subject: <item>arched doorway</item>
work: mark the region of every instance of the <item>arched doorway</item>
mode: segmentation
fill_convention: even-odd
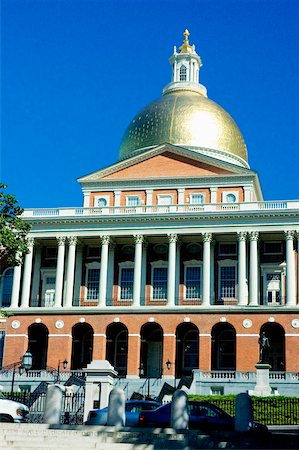
[[[236,333],[234,328],[231,324],[227,323],[218,323],[213,327],[212,332],[212,357],[211,364],[212,370],[236,370]]]
[[[270,346],[268,356],[269,363],[271,366],[270,370],[277,371],[285,371],[285,332],[283,328],[280,324],[276,323],[267,323],[262,326],[260,332],[265,332],[266,336],[269,340]]]
[[[72,353],[71,368],[74,370],[81,369],[86,366],[92,361],[93,347],[93,328],[88,324],[85,323],[73,325],[72,334]]]
[[[182,323],[177,327],[176,334],[176,360],[175,369],[177,378],[184,376],[192,376],[192,369],[198,368],[199,364],[199,332],[198,327],[191,323]]]
[[[142,326],[141,331],[141,349],[140,364],[144,371],[143,376],[149,378],[158,378],[162,376],[162,366],[163,344],[163,333],[162,329],[160,325],[155,323],[149,323]]]
[[[127,374],[127,363],[128,341],[128,331],[125,325],[120,323],[112,323],[107,328],[106,335],[107,339],[106,348],[106,358],[115,369],[120,377],[125,377]]]
[[[49,333],[47,327],[43,324],[31,324],[28,329],[28,348],[32,355],[32,370],[46,369],[47,356],[48,344],[48,335]]]

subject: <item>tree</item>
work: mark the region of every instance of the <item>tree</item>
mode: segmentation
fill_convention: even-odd
[[[0,183],[0,260],[1,264],[5,260],[8,264],[14,266],[20,264],[22,261],[24,254],[28,253],[27,241],[26,237],[30,229],[30,225],[24,221],[21,217],[23,210],[18,204],[18,200],[13,195],[6,193],[5,189],[8,187],[4,184]]]

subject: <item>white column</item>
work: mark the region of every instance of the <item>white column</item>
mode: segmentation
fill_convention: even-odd
[[[177,63],[175,59],[174,63],[173,74],[173,80],[174,82],[177,81]]]
[[[142,257],[143,235],[136,235],[134,236],[135,244],[135,248],[134,269],[134,274],[133,295],[133,306],[139,306],[140,304],[141,281],[141,275]]]
[[[106,235],[102,235],[104,236],[101,236],[101,258],[100,279],[100,283],[99,302],[98,306],[102,307],[106,305],[107,284],[108,266],[108,255],[110,239],[110,236]]]
[[[245,185],[244,190],[244,201],[247,202],[251,202],[252,200],[252,187],[248,186],[246,187]]]
[[[39,296],[40,280],[41,258],[41,247],[35,241],[35,252],[33,272],[32,286],[31,293],[31,299],[30,306],[38,306],[39,302]]]
[[[247,232],[239,232],[238,235],[238,305],[247,305],[248,299],[248,295],[246,281],[246,242]]]
[[[249,284],[249,306],[257,306],[259,303],[258,298],[259,286],[258,254],[258,241],[259,233],[254,231],[249,233],[250,245],[250,261]]]
[[[152,189],[148,190],[147,188],[146,193],[146,206],[152,206],[153,189],[152,191]]]
[[[210,189],[211,203],[217,203],[217,188],[215,187],[211,187]]]
[[[90,192],[85,192],[84,191],[83,196],[84,194],[83,207],[88,207],[92,206],[90,204]]]
[[[297,230],[297,305],[299,308],[299,230]]]
[[[113,304],[113,293],[114,281],[114,270],[115,252],[116,244],[110,239],[109,245],[108,258],[108,275],[109,275],[107,279],[107,292],[106,297],[107,295],[106,304],[108,306],[112,306]]]
[[[178,238],[177,234],[171,234],[169,235],[168,236],[169,243],[168,262],[168,269],[167,292],[167,305],[170,306],[174,306],[175,304],[175,282],[176,260],[176,243]]]
[[[17,308],[18,306],[20,291],[21,271],[21,265],[17,265],[14,267],[13,280],[12,292],[11,301],[11,308]],[[16,258],[18,259],[21,257],[20,256]]]
[[[55,301],[54,306],[57,307],[61,307],[62,305],[62,292],[63,288],[64,270],[65,248],[66,237],[59,237],[57,238],[58,250],[57,262],[56,273],[55,296]]]
[[[180,205],[184,205],[185,203],[185,189],[183,188],[178,188],[178,204]]]
[[[30,291],[31,286],[32,264],[33,256],[34,240],[33,238],[29,238],[27,242],[28,246],[29,254],[28,252],[25,256],[24,266],[23,281],[22,286],[21,307],[25,308],[29,307]]]
[[[211,241],[210,254],[210,292],[211,304],[215,304],[215,289],[214,270],[214,253],[216,241],[214,240]]]
[[[203,290],[203,294],[202,305],[205,306],[209,306],[210,304],[210,280],[211,258],[211,249],[212,233],[204,233],[203,236]]]
[[[114,192],[114,205],[115,207],[120,206],[120,202],[121,192],[122,191],[118,190]]]
[[[296,305],[296,288],[295,267],[295,263],[293,243],[294,237],[294,231],[289,230],[285,232],[286,246],[286,305],[291,306]]]
[[[66,284],[66,291],[64,307],[70,307],[72,306],[73,294],[74,278],[75,266],[75,258],[76,250],[77,238],[76,236],[72,236],[68,238],[69,247],[67,263]]]
[[[141,305],[145,305],[146,301],[146,284],[147,264],[147,252],[148,244],[146,240],[145,239],[143,244],[142,261],[141,280]]]
[[[178,300],[178,304],[180,304],[181,300],[180,299],[180,269],[181,269],[180,265],[181,255],[180,257],[181,251],[181,243],[180,239],[178,239],[176,249],[176,261],[175,280],[175,298],[179,299]]]

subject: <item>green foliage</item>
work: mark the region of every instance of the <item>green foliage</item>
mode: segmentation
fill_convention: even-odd
[[[273,396],[267,397],[252,397],[253,407],[253,414],[254,420],[267,425],[299,425],[299,398],[295,397]],[[228,413],[233,416],[235,415],[235,405],[236,395],[214,396],[190,395],[190,400],[203,400],[211,402],[224,410]]]
[[[20,207],[16,198],[12,194],[7,194],[5,190],[8,187],[4,184],[0,183],[0,256],[0,260],[5,258],[8,264],[14,266],[21,263],[24,254],[28,253],[28,250],[26,237],[31,227],[20,217],[24,209]]]

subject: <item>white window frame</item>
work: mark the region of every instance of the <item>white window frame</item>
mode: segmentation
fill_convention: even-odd
[[[135,208],[141,206],[141,196],[139,195],[127,195],[126,198],[126,206],[128,207]],[[129,205],[129,199],[133,199],[131,198],[137,198],[138,200],[138,204],[136,205]]]
[[[118,292],[117,297],[118,301],[123,302],[129,302],[133,300],[134,282],[134,262],[130,261],[126,261],[124,262],[120,262],[119,265],[118,287]],[[133,269],[133,283],[132,298],[128,299],[121,299],[121,273],[123,268],[128,268]]]
[[[265,263],[260,265],[262,278],[263,290],[262,304],[267,305],[273,306],[280,305],[285,303],[285,294],[286,296],[285,287],[286,266],[286,262],[279,264]],[[281,302],[270,302],[268,305],[267,292],[268,292],[267,287],[267,274],[280,274],[281,279],[280,280],[280,288],[281,286],[280,294]]]
[[[163,206],[167,207],[173,205],[174,203],[174,194],[158,194],[157,197],[157,205],[159,206]],[[169,198],[171,199],[171,203],[167,204],[162,204],[161,205],[160,200],[164,198]]]
[[[234,204],[239,203],[239,192],[237,191],[233,191],[229,190],[231,191],[223,191],[222,194],[222,203],[229,204]],[[227,200],[227,196],[231,194],[234,195],[236,199],[236,201],[234,202],[228,202]]]
[[[226,300],[236,300],[238,297],[238,261],[236,260],[229,259],[225,259],[223,260],[219,260],[218,263],[218,300],[222,299],[222,298]],[[221,268],[223,267],[235,267],[235,297],[222,297],[221,294]]]
[[[57,280],[56,273],[56,269],[54,268],[46,268],[41,270],[42,291],[41,296],[41,304],[45,307],[53,307],[55,303],[56,285]],[[46,300],[45,296],[46,292],[45,288],[46,284],[46,279],[50,277],[51,278],[55,278],[55,284],[53,285],[53,289],[47,290],[49,294],[53,294],[53,297],[52,304],[47,304],[46,306]]]
[[[203,266],[202,261],[192,259],[194,260],[185,261],[183,262],[184,266],[184,289],[183,298],[187,301],[200,300],[202,297],[203,286],[202,277],[203,273],[202,266]],[[187,298],[186,295],[186,281],[187,269],[190,267],[199,267],[200,271],[200,296],[195,298]]]
[[[84,302],[95,302],[99,300],[99,298],[95,299],[88,299],[87,297],[88,289],[87,285],[88,281],[88,271],[91,269],[97,269],[101,270],[101,266],[100,262],[97,262],[93,261],[93,262],[85,264],[86,270],[85,276],[84,295]],[[99,294],[100,292],[100,275],[99,277]]]
[[[94,196],[94,207],[101,208],[106,208],[110,206],[110,196],[108,195],[98,195]],[[98,202],[101,198],[102,199],[106,200],[107,204],[104,206],[98,206]]]
[[[11,304],[11,300],[13,285],[14,267],[10,266],[3,271],[3,272],[0,277],[0,306],[3,306],[3,301],[4,285],[6,273],[7,272],[10,270],[12,270],[12,281],[10,293],[10,305],[4,307],[9,307]]]
[[[205,202],[205,194],[200,192],[196,193],[195,191],[195,193],[191,193],[189,196],[190,200],[190,205],[203,205]],[[194,201],[194,197],[196,196],[201,196],[202,200],[203,201],[199,203],[195,202]]]
[[[156,302],[168,300],[167,299],[168,292],[167,291],[166,299],[157,299],[153,298],[153,279],[154,269],[161,268],[166,268],[168,271],[168,261],[161,260],[155,261],[151,262],[151,282],[150,297],[151,301]],[[168,272],[167,273],[168,275]]]

